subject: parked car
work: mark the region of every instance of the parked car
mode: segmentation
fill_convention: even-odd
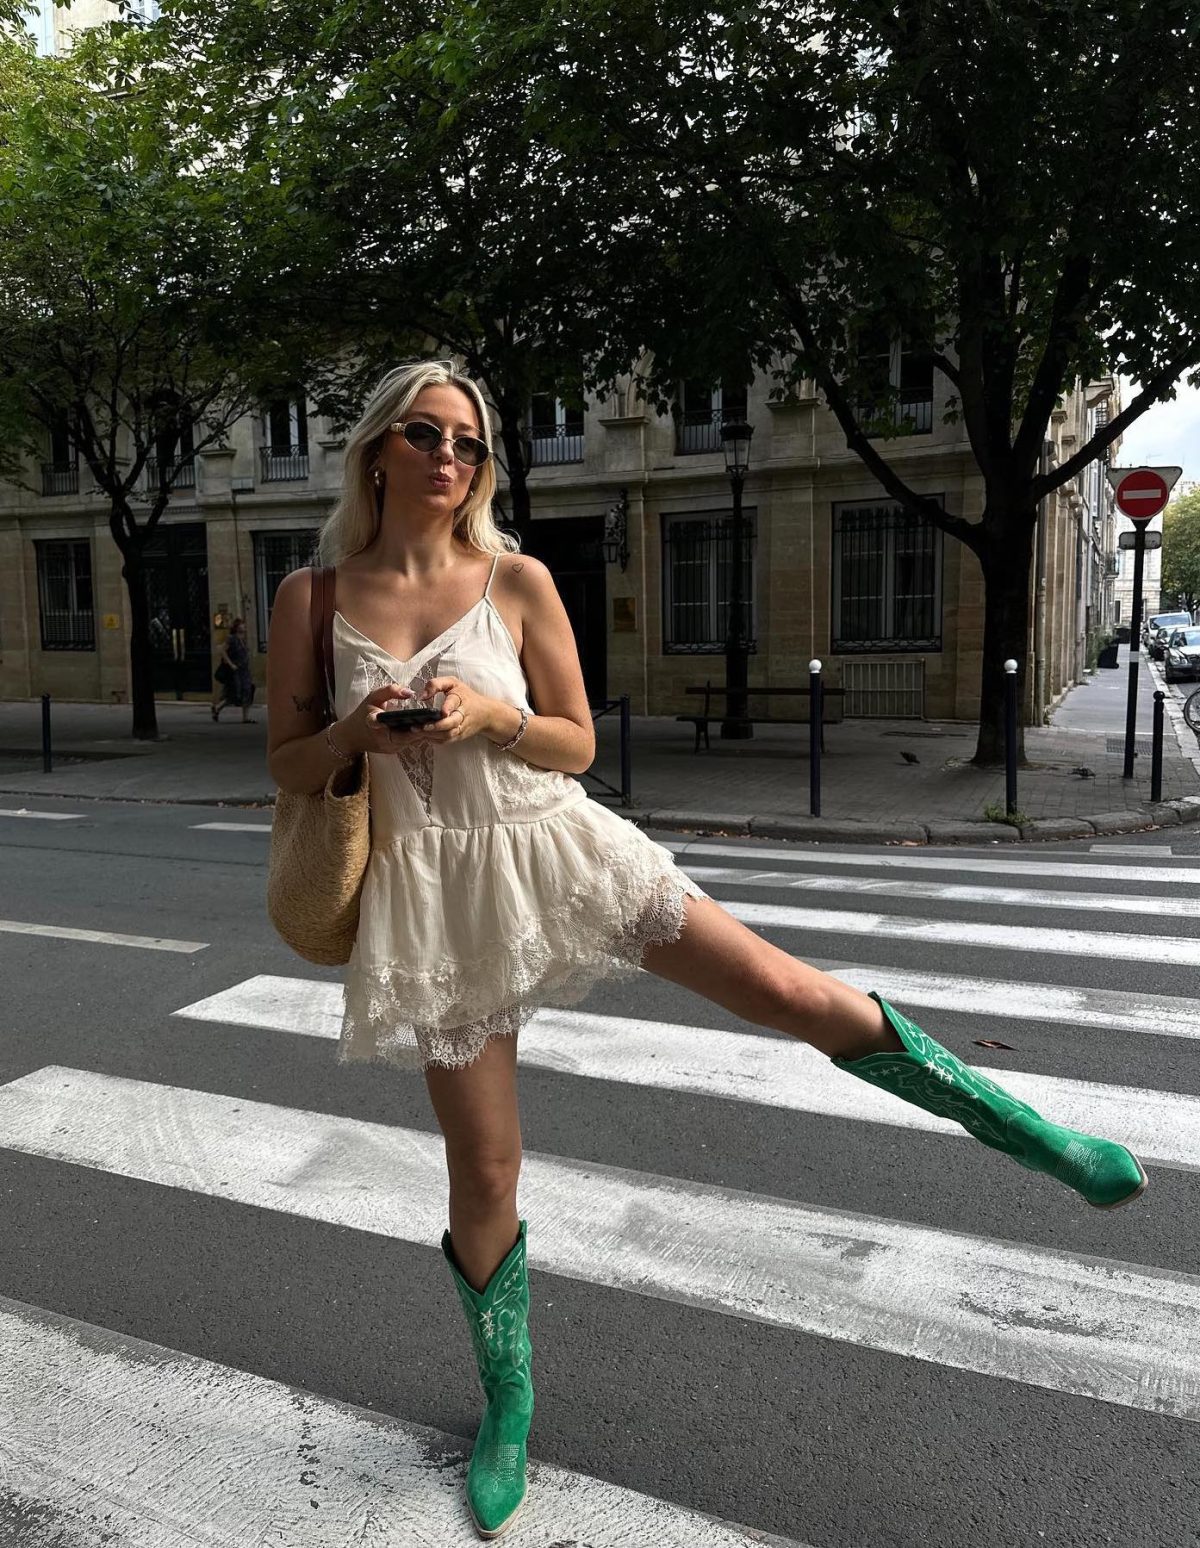
[[[1156,660],[1162,660],[1167,635],[1174,630],[1192,625],[1192,619],[1187,612],[1172,612],[1152,616],[1148,618],[1143,638],[1151,657]]]
[[[1167,637],[1164,658],[1164,678],[1169,683],[1183,679],[1191,679],[1200,676],[1200,628],[1190,627],[1173,629]]]

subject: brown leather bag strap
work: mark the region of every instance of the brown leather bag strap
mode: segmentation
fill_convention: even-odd
[[[335,567],[313,568],[310,592],[310,622],[314,658],[323,689],[325,702],[323,723],[327,724],[336,719],[334,685],[334,663],[332,633],[335,593]]]

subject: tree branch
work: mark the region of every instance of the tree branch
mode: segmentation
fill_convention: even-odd
[[[1068,482],[1100,455],[1132,424],[1161,398],[1162,394],[1188,369],[1200,365],[1200,345],[1193,345],[1187,354],[1178,356],[1156,373],[1132,402],[1105,426],[1101,427],[1091,439],[1063,464],[1049,473],[1036,477],[1032,484],[1033,498],[1038,500]]]

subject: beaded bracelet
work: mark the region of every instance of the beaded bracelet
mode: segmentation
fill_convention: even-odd
[[[507,750],[515,745],[521,738],[525,732],[528,721],[528,712],[523,706],[515,705],[521,717],[520,726],[514,735],[505,743],[499,745],[499,750]]]
[[[325,731],[325,739],[331,751],[340,759],[344,761],[351,762],[355,761],[354,755],[345,753],[337,747],[332,738],[331,732],[332,726],[328,725]]]

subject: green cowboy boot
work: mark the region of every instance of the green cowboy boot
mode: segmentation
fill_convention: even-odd
[[[526,1497],[526,1441],[532,1418],[534,1401],[531,1373],[531,1345],[527,1328],[529,1297],[526,1255],[526,1221],[521,1220],[517,1242],[493,1274],[483,1293],[476,1292],[463,1278],[454,1259],[449,1230],[443,1233],[442,1248],[467,1316],[480,1378],[488,1402],[475,1443],[467,1475],[467,1502],[479,1535],[488,1539],[500,1536],[517,1515]]]
[[[1123,1146],[1050,1123],[977,1070],[964,1064],[874,992],[872,996],[904,1045],[904,1051],[878,1053],[851,1060],[832,1058],[835,1065],[936,1115],[955,1120],[979,1141],[1008,1155],[1030,1170],[1046,1173],[1078,1192],[1092,1206],[1110,1208],[1135,1200],[1147,1188],[1147,1176],[1134,1155]]]

